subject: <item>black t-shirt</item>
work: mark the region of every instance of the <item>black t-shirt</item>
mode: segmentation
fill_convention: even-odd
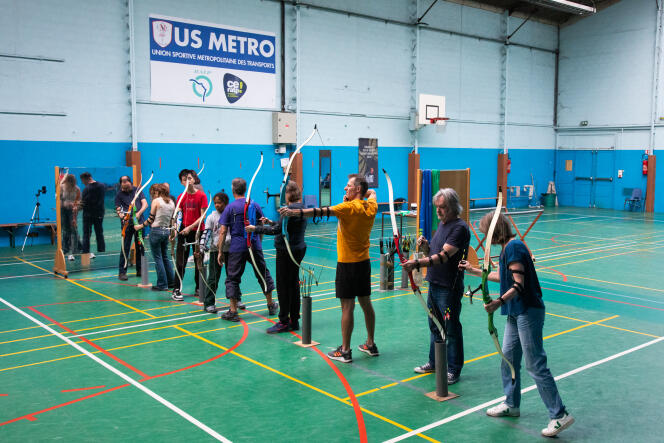
[[[104,215],[105,210],[104,206],[105,188],[104,184],[98,182],[94,182],[85,186],[84,190],[82,192],[82,207],[84,216],[100,217]]]
[[[458,218],[444,223],[440,222],[430,244],[430,255],[435,255],[443,250],[443,247],[446,243],[458,248],[458,251],[445,263],[428,267],[427,272],[426,280],[439,286],[451,289],[453,284],[458,288],[463,288],[463,272],[458,271],[458,264],[469,245],[470,239],[470,232],[468,227],[463,219]]]
[[[137,188],[133,187],[131,191],[125,192],[121,190],[116,194],[115,201],[115,207],[121,207],[123,212],[127,211],[134,197]],[[135,206],[137,213],[142,207],[142,200],[146,198],[145,197],[142,191],[135,201]],[[139,224],[145,221],[145,211],[138,220]]]

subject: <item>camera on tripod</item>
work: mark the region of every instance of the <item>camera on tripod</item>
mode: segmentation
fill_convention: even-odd
[[[42,186],[39,190],[38,188],[36,195],[34,196],[38,198],[41,194],[45,194],[47,193],[47,189],[46,186]]]

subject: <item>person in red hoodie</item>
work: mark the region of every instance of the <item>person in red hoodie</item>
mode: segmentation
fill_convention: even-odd
[[[196,226],[200,230],[204,230],[204,224],[198,222],[203,218],[208,205],[208,199],[204,192],[196,187],[195,182],[197,177],[194,171],[186,169],[179,172],[180,181],[186,190],[176,199],[179,203],[178,212],[182,213],[181,224],[176,228],[177,236],[177,242],[175,258],[177,274],[180,277],[175,279],[175,286],[171,298],[176,301],[183,301],[183,297],[181,293],[182,287],[182,279],[184,276],[190,250],[190,246],[195,242],[196,232]],[[196,263],[196,271],[194,275],[196,287],[196,294],[198,291],[200,270],[197,261],[193,261]],[[177,219],[178,215],[177,213],[173,216]]]

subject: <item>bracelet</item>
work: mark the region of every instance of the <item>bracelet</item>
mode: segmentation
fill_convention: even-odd
[[[502,295],[500,296],[496,299],[500,300],[502,306],[503,305],[505,304],[505,300],[504,300]]]

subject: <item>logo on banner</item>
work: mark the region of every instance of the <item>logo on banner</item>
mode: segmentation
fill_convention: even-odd
[[[211,94],[213,88],[211,80],[207,76],[203,75],[200,75],[193,79],[189,79],[190,82],[192,82],[192,88],[195,95],[201,98],[204,103],[206,98]]]
[[[230,73],[226,73],[223,78],[223,83],[224,87],[225,95],[229,103],[233,104],[239,100],[246,92],[247,88],[247,84],[243,80],[236,76]]]
[[[173,27],[171,23],[164,21],[153,21],[152,26],[153,39],[160,47],[164,48],[170,44],[172,40],[172,29]]]

